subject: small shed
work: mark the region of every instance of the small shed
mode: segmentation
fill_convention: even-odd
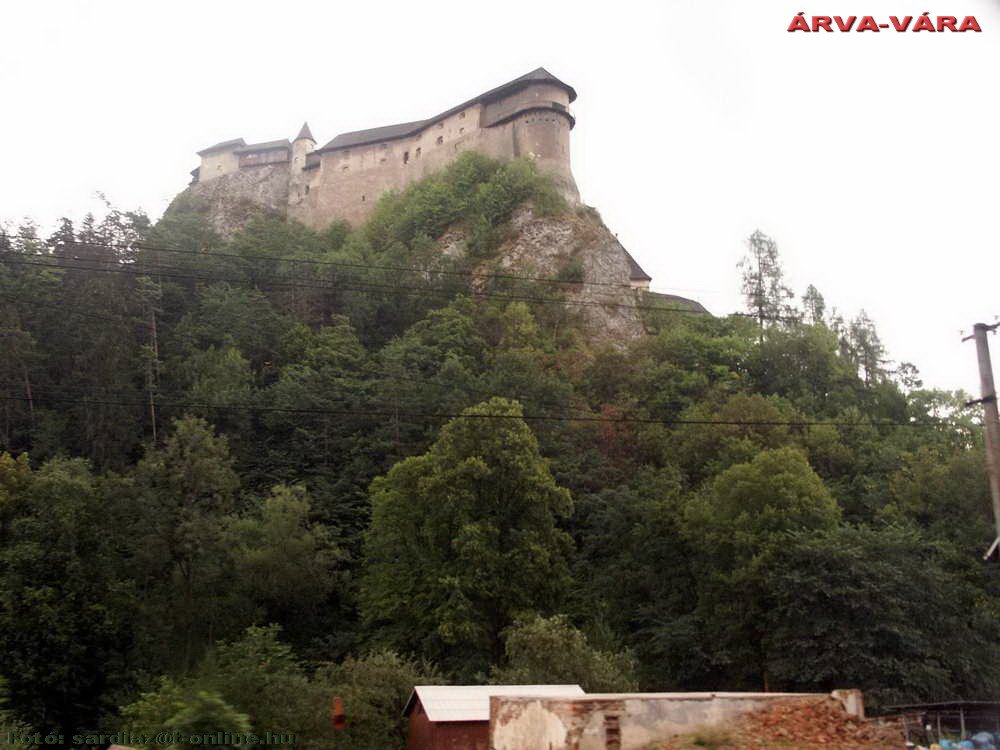
[[[403,713],[408,719],[408,750],[487,750],[489,745],[490,696],[559,697],[583,696],[585,691],[578,685],[476,685],[472,686],[416,686],[411,694]]]

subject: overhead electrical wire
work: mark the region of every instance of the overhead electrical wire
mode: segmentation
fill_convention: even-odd
[[[222,257],[237,260],[253,259],[296,264],[307,264],[349,268],[366,271],[378,270],[416,273],[428,275],[447,275],[478,279],[497,279],[566,285],[572,287],[588,286],[612,288],[631,292],[631,285],[616,282],[576,281],[548,277],[468,271],[411,266],[400,266],[286,257],[263,254],[244,254],[209,251],[188,250],[151,244],[140,241],[111,243],[76,240],[48,240],[20,235],[13,235],[0,231],[0,238],[24,240],[50,246],[70,246],[116,248],[134,251],[141,250],[189,255],[204,258]],[[539,297],[515,297],[488,292],[476,292],[476,296],[539,303],[558,303],[582,306],[593,306],[712,316],[708,311],[652,305],[639,305],[623,303]],[[392,285],[390,290],[401,290],[405,293],[418,291],[425,295],[434,294],[432,290]],[[795,321],[793,316],[769,316],[768,321]],[[757,319],[761,316],[749,313],[732,312],[728,315]],[[16,254],[50,258],[55,256],[44,253],[21,253]],[[438,296],[454,296],[451,292],[440,290]],[[371,284],[372,289],[355,289],[350,291],[371,291],[380,287]],[[240,284],[246,280],[217,279]],[[292,286],[281,281],[282,286]],[[91,268],[87,270],[111,270]],[[213,280],[204,276],[203,280]]]
[[[76,261],[70,264],[19,260],[4,258],[3,262],[11,265],[84,271],[99,273],[116,273],[132,276],[154,276],[164,278],[244,284],[248,283],[246,279],[186,273],[174,267],[161,267],[145,270],[138,267],[123,267],[113,268],[82,265],[85,261]],[[472,291],[471,295],[480,298],[547,304],[556,304],[591,307],[644,310],[654,312],[701,315],[712,317],[708,311],[681,308],[631,304],[606,301],[566,299],[562,298]],[[320,290],[329,291],[372,291],[400,293],[413,296],[453,298],[456,293],[449,291],[393,284],[375,284],[368,282],[345,282],[336,281],[326,284],[314,284],[271,280],[261,286]],[[22,254],[37,257],[64,260],[45,254]],[[753,318],[758,317],[748,313],[731,313],[735,316]]]
[[[736,420],[664,419],[633,417],[593,417],[566,415],[524,414],[520,416],[470,413],[455,413],[409,412],[392,409],[371,410],[363,409],[323,409],[258,406],[242,404],[216,404],[204,402],[166,402],[156,401],[156,408],[193,408],[224,411],[239,411],[329,416],[379,417],[397,420],[457,419],[512,420],[555,422],[573,422],[603,424],[641,424],[675,426],[775,426],[804,427],[823,426],[861,428],[868,427],[899,427],[940,428],[948,425],[942,422],[927,422],[886,420],[874,422],[854,422],[815,420]],[[94,399],[41,397],[34,400],[88,405],[125,406],[147,408],[149,401],[125,401]],[[24,396],[0,396],[0,400],[25,402],[31,400]]]
[[[357,263],[319,259],[295,258],[262,254],[229,253],[215,250],[208,251],[190,250],[152,244],[141,241],[118,243],[87,242],[79,240],[48,240],[12,235],[0,232],[0,238],[28,240],[49,246],[68,245],[153,251],[197,256],[203,258],[221,257],[242,260],[263,260],[271,262],[279,262],[349,268],[361,270],[384,270],[388,271],[457,276],[473,278],[525,281],[576,286],[591,286],[610,287],[625,290],[631,290],[630,284],[620,282],[576,281],[551,277],[469,271],[454,269],[437,269],[428,267]]]
[[[573,282],[551,278],[471,272],[413,267],[357,264],[329,261],[285,258],[276,256],[191,251],[147,245],[140,243],[53,242],[21,237],[47,245],[56,244],[158,251],[195,255],[202,258],[223,257],[241,260],[253,259],[357,268],[364,270],[382,270],[549,283],[564,283],[576,286],[606,286],[628,289],[628,285],[599,282]],[[720,426],[781,426],[798,427],[821,426],[848,427],[942,427],[945,423],[905,421],[849,422],[814,420],[719,420],[663,419],[635,417],[596,417],[569,415],[526,414],[519,417],[526,421],[546,421],[591,423]],[[303,409],[232,404],[155,400],[157,408],[198,408],[211,410],[369,417],[416,420],[468,418],[473,419],[512,419],[505,415],[449,413],[401,412],[395,409],[379,410]],[[242,284],[246,279],[189,273],[174,266],[159,264],[152,268],[126,267],[109,268],[83,264],[99,262],[76,259],[71,264],[18,260],[7,257],[2,261],[15,265],[82,271]],[[291,281],[271,280],[268,285],[277,287],[315,289],[325,291],[387,291],[421,296],[454,297],[454,292],[401,285],[334,281],[327,284],[303,283],[300,277]],[[552,297],[499,294],[492,292],[472,292],[477,297],[516,301],[620,308],[701,315],[711,315],[708,311]],[[0,396],[7,401],[47,401],[147,408],[149,401],[124,401],[84,397],[62,398],[43,396],[33,399],[22,396]],[[0,299],[36,306],[67,310],[66,304],[50,304],[0,294]],[[68,310],[72,314],[101,319],[146,324],[143,320],[78,311]],[[447,389],[477,390],[428,381],[387,375],[390,379],[405,380]],[[15,252],[16,257],[31,256],[54,260],[68,260],[51,254]],[[751,313],[731,313],[738,317],[758,318]],[[0,237],[11,238],[9,234],[0,232]]]

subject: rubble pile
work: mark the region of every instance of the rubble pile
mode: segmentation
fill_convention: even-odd
[[[737,727],[738,747],[750,749],[776,747],[829,748],[904,748],[903,729],[898,725],[866,721],[847,715],[841,703],[834,698],[805,701],[798,700],[778,702],[764,710],[747,715]]]
[[[772,748],[787,750],[866,750],[874,748],[889,750],[902,750],[905,746],[904,732],[898,724],[860,720],[847,714],[840,702],[833,698],[821,699],[776,701],[766,708],[748,715],[729,727],[714,727],[688,736],[676,738],[660,746],[661,750],[688,750],[692,748],[714,747],[720,750],[762,750]]]

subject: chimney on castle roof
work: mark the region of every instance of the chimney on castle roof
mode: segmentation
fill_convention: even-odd
[[[311,141],[315,144],[315,140],[311,132],[307,122],[304,123],[298,134],[294,140],[296,141],[304,139]]]

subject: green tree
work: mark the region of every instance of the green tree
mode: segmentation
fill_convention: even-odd
[[[826,304],[823,296],[816,287],[811,284],[807,288],[805,293],[802,297],[802,302],[805,319],[809,324],[816,325],[825,323]]]
[[[345,594],[346,582],[338,567],[345,557],[333,542],[329,529],[311,518],[312,510],[309,495],[304,487],[277,485],[270,494],[244,514],[229,517],[225,542],[233,561],[235,584],[261,611],[265,622],[282,622],[302,640],[309,636],[316,637],[331,624],[327,616],[337,608],[331,597],[339,587],[341,597]]]
[[[262,420],[268,435],[256,454],[245,458],[246,473],[258,483],[268,487],[276,481],[305,484],[310,490],[315,513],[329,528],[339,545],[357,555],[360,551],[360,534],[367,520],[366,484],[375,474],[380,451],[369,420],[351,413],[366,410],[371,386],[368,376],[368,355],[347,318],[336,316],[329,324],[313,331],[301,326],[292,329],[282,342],[292,361],[278,370],[276,381],[261,395],[267,406],[276,410],[264,415]]]
[[[141,694],[137,700],[122,709],[121,714],[132,733],[154,737],[161,732],[170,732],[182,735],[214,735],[218,733],[247,734],[251,732],[252,726],[247,715],[238,711],[217,694],[206,690],[185,688],[171,680],[163,678],[157,690]],[[181,750],[188,750],[201,746],[201,742],[176,742],[167,746]],[[243,743],[221,744],[222,747],[238,747]],[[163,745],[147,745],[144,747],[155,747]]]
[[[858,403],[858,393],[862,386],[854,366],[839,356],[836,334],[824,325],[793,326],[782,329],[772,329],[765,340],[748,357],[746,364],[754,390],[786,399],[803,412],[813,415],[835,415],[844,408]]]
[[[872,385],[884,379],[889,374],[885,367],[887,362],[885,349],[878,334],[874,323],[863,309],[850,324],[848,330],[850,353],[853,362],[862,375],[866,385]]]
[[[670,440],[672,458],[685,472],[690,482],[696,484],[723,471],[733,465],[750,461],[763,450],[787,446],[794,443],[794,437],[787,422],[802,417],[788,403],[775,396],[766,397],[759,394],[736,393],[717,402],[710,398],[693,406],[681,414],[682,418],[692,423],[680,426]],[[723,424],[701,424],[701,422],[720,422]]]
[[[792,291],[784,284],[783,271],[780,262],[777,243],[770,237],[756,229],[747,240],[748,253],[740,262],[738,266],[742,273],[742,289],[748,309],[757,319],[761,330],[761,340],[763,340],[763,330],[784,318],[790,316],[792,312],[788,302],[793,296]]]
[[[199,417],[185,417],[174,421],[174,429],[162,448],[150,450],[134,470],[135,515],[131,520],[128,535],[133,543],[134,576],[144,594],[142,623],[147,655],[158,653],[152,666],[159,669],[168,662],[183,669],[192,666],[210,641],[246,624],[246,613],[231,598],[239,593],[232,589],[230,556],[224,535],[226,514],[234,510],[239,483],[225,437],[216,436],[211,426]]]
[[[237,639],[219,644],[200,664],[192,681],[199,689],[213,691],[238,710],[246,714],[256,733],[286,734],[292,731],[296,736],[296,745],[308,748],[329,747],[333,732],[329,719],[329,690],[320,682],[311,680],[305,667],[297,658],[289,645],[279,640],[280,627],[275,624],[264,627],[250,627]]]
[[[895,526],[879,528],[844,526],[815,533],[795,532],[768,550],[762,564],[765,580],[760,625],[767,633],[767,663],[774,687],[790,690],[827,690],[846,685],[861,688],[872,705],[923,700],[942,700],[955,695],[986,698],[1000,690],[1000,621],[976,587],[955,572],[943,548],[913,530]]]
[[[7,681],[0,676],[0,750],[13,750],[24,746],[18,742],[13,737],[32,733],[30,727],[19,720],[8,707]]]
[[[390,645],[447,661],[450,667],[468,674],[485,669],[502,655],[502,633],[520,613],[551,609],[565,590],[570,539],[555,523],[571,513],[570,493],[556,484],[517,403],[497,398],[467,410],[443,428],[440,437],[426,454],[401,461],[371,486],[373,522],[366,538],[367,570],[361,597],[366,619]]]
[[[0,454],[0,498],[7,495],[0,514],[0,600],[0,671],[8,680],[13,711],[41,732],[91,728],[113,708],[115,696],[132,688],[130,667],[137,594],[122,562],[126,538],[121,535],[125,511],[81,459],[54,459],[30,474],[22,463]]]
[[[342,699],[347,722],[346,727],[335,733],[329,746],[339,750],[403,750],[406,746],[406,720],[402,714],[415,685],[441,684],[444,678],[431,663],[402,657],[391,651],[383,650],[349,658],[338,664],[325,665],[317,673],[316,680],[324,686],[328,694]]]
[[[763,451],[747,463],[733,465],[714,478],[707,489],[691,500],[685,516],[688,538],[700,569],[698,584],[698,612],[720,677],[733,687],[771,687],[767,655],[770,634],[764,623],[764,575],[761,558],[781,543],[786,533],[797,531],[820,531],[834,529],[840,520],[840,508],[799,450],[788,447]]]
[[[629,692],[638,688],[634,674],[635,662],[629,654],[601,651],[590,645],[585,635],[571,624],[565,615],[556,615],[549,618],[539,617],[516,621],[505,633],[505,659],[501,666],[493,668],[490,681],[499,684],[578,684],[587,692]]]
[[[890,477],[889,490],[894,506],[907,518],[939,539],[946,540],[964,550],[971,557],[979,550],[986,548],[995,536],[990,498],[982,453],[978,446],[972,450],[950,451],[924,446],[914,452],[903,454],[900,468]]]
[[[644,689],[659,690],[700,686],[697,681],[704,667],[700,643],[693,628],[697,598],[696,578],[700,574],[681,524],[686,500],[679,472],[673,468],[658,470],[643,468],[626,484],[594,493],[582,492],[576,499],[573,529],[578,549],[574,571],[575,589],[570,609],[594,631],[608,630],[630,648],[638,660],[636,669]]]

